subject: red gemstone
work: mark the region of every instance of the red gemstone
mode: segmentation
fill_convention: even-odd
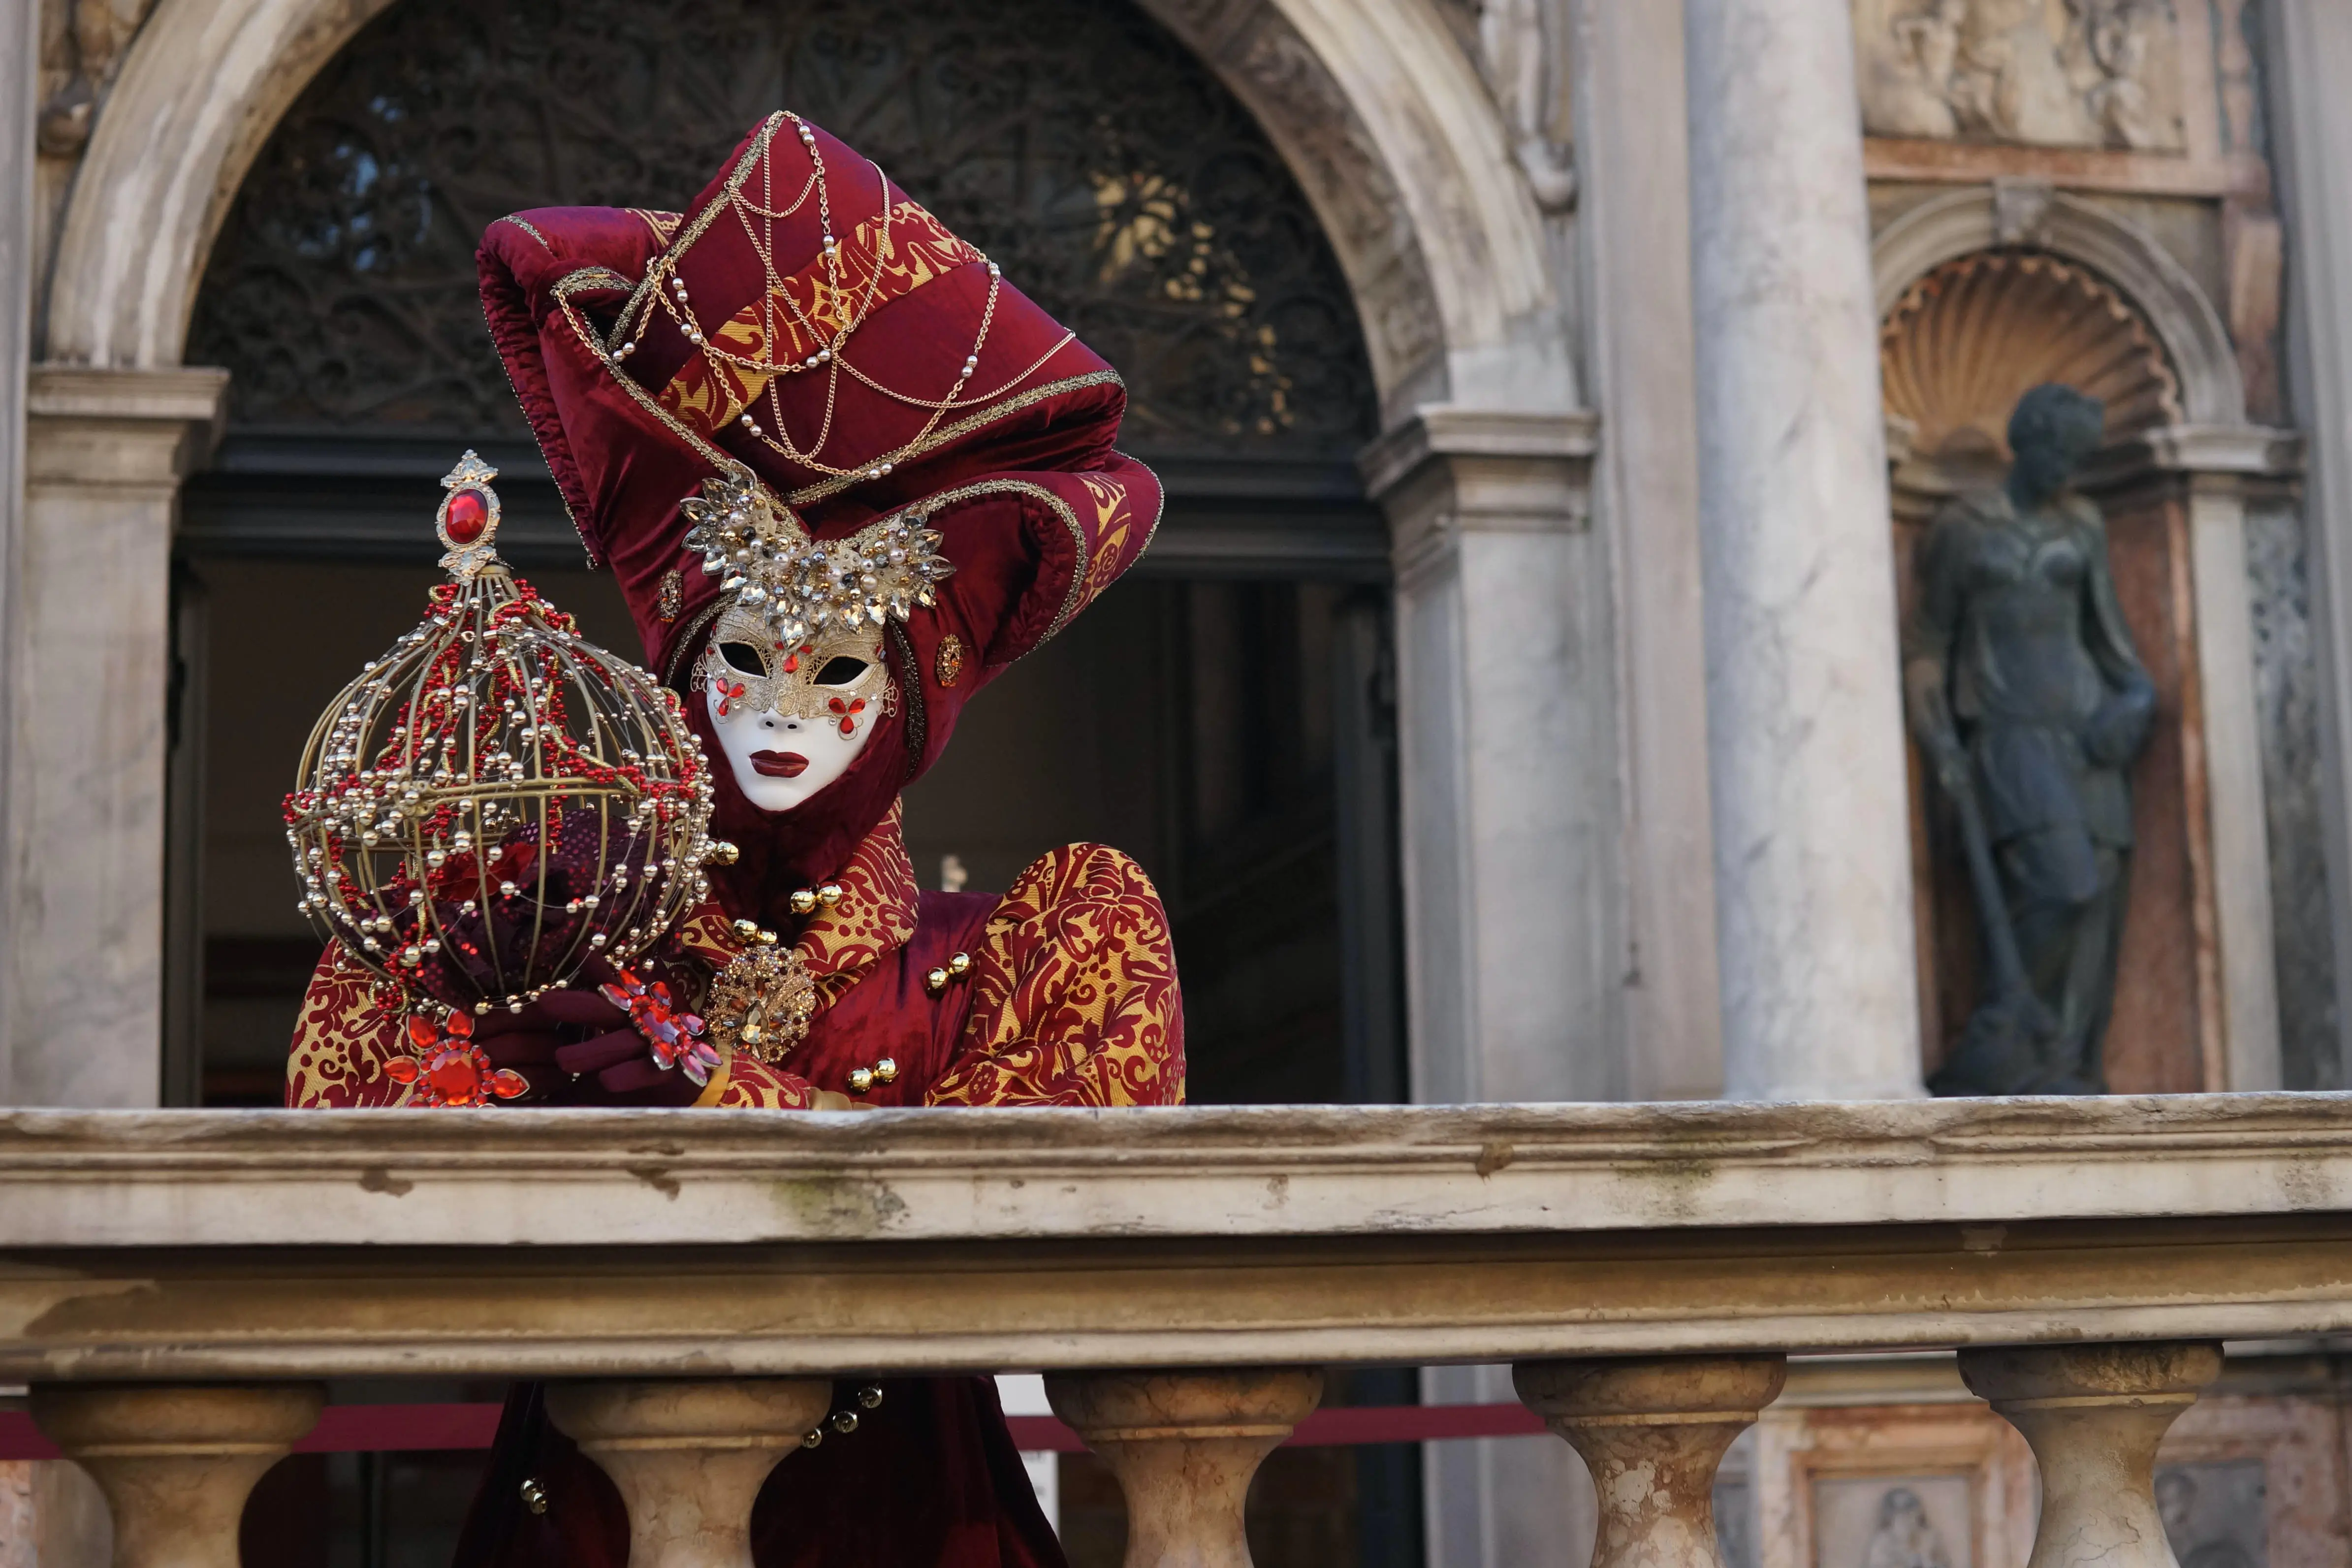
[[[452,1050],[442,1055],[426,1066],[425,1078],[444,1098],[456,1104],[467,1104],[478,1099],[482,1092],[480,1061],[474,1052]]]
[[[460,546],[471,544],[481,538],[488,526],[489,508],[488,499],[478,489],[466,489],[455,492],[447,504],[444,519],[446,534],[451,542]]]

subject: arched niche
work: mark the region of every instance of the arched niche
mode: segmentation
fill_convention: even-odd
[[[2197,475],[2178,455],[2199,435],[2240,450],[2273,433],[2247,431],[2239,365],[2217,313],[2191,277],[2143,230],[2089,202],[2035,187],[1958,191],[1910,208],[1875,240],[1883,385],[1891,428],[1899,597],[1906,616],[1915,594],[1912,562],[1938,507],[1959,491],[1998,482],[2010,459],[2004,426],[2018,396],[2035,384],[2061,381],[2107,403],[2107,447],[2082,480],[2105,513],[2110,560],[2137,649],[2158,689],[2158,721],[2133,775],[2135,848],[2107,1063],[2116,1092],[2166,1092],[2257,1086],[2263,1046],[2276,1053],[2258,755],[2234,727],[2252,722],[2242,547],[2227,516],[2192,503]],[[1914,753],[1914,840],[1923,1033],[1931,1068],[1958,1033],[1978,994],[1978,930],[1951,816]]]
[[[1888,320],[1908,291],[1937,267],[1973,253],[2005,249],[2045,254],[2079,266],[2106,283],[2140,318],[2177,374],[2181,420],[2203,426],[2243,426],[2246,421],[2242,380],[2236,357],[2218,312],[2194,279],[2147,230],[2086,200],[2033,184],[1971,187],[1930,199],[1903,212],[1879,231],[1874,242],[1874,267],[1881,321]]]

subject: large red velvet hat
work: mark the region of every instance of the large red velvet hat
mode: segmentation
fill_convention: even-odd
[[[591,559],[614,570],[656,672],[676,682],[699,652],[722,598],[681,506],[712,481],[752,476],[816,542],[840,540],[910,508],[938,532],[952,572],[888,638],[904,698],[844,777],[795,811],[767,818],[723,787],[719,826],[746,849],[729,903],[768,902],[776,880],[827,875],[943,748],[963,702],[1003,668],[1053,634],[1140,555],[1158,522],[1162,493],[1150,471],[1113,450],[1125,390],[1108,365],[848,146],[787,113],[755,127],[685,215],[590,207],[529,210],[491,224],[478,253],[484,309],[494,339]]]

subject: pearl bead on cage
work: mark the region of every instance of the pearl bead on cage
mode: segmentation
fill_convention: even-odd
[[[575,622],[509,573],[492,547],[499,512],[491,469],[470,451],[448,477],[437,522],[451,581],[433,589],[428,616],[339,694],[316,724],[284,811],[305,913],[355,962],[401,989],[412,1017],[450,1025],[460,1016],[521,1006],[575,980],[597,958],[621,967],[650,948],[709,889],[704,866],[733,858],[732,847],[709,836],[713,795],[708,765],[677,697],[646,672],[580,637]],[[444,1095],[436,1103],[486,1103],[468,1089]]]

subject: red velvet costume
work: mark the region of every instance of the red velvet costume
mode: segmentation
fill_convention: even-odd
[[[1112,449],[1125,395],[1114,372],[862,159],[832,137],[782,114],[756,128],[686,215],[590,208],[527,211],[492,224],[480,248],[483,302],[493,336],[590,557],[615,570],[656,672],[682,691],[725,604],[679,505],[715,477],[750,472],[820,542],[841,539],[903,508],[921,514],[953,568],[930,604],[884,627],[890,688],[849,771],[790,812],[761,812],[735,786],[699,697],[686,703],[719,781],[714,832],[740,847],[738,863],[711,872],[715,898],[677,929],[649,966],[694,1005],[750,942],[738,922],[768,928],[796,951],[819,996],[808,1034],[775,1062],[731,1051],[694,1104],[804,1109],[850,1094],[863,1105],[1172,1104],[1182,1100],[1181,1012],[1164,913],[1141,869],[1115,849],[1075,845],[1043,857],[1003,895],[919,891],[899,830],[899,791],[939,757],[969,696],[1069,620],[1140,554],[1157,523],[1161,492],[1150,471]],[[894,1382],[858,1428],[781,1464],[754,1511],[758,1563],[962,1568],[1059,1563],[985,1380]],[[547,1425],[529,1387],[517,1391],[459,1555],[460,1564],[621,1564],[626,1532],[609,1484]],[[289,1106],[395,1106],[410,1096],[384,1068],[405,1052],[400,1007],[331,944],[311,984],[289,1061]],[[528,1104],[606,1100],[595,1075],[534,1074]],[[819,884],[840,889],[837,900],[795,915]],[[523,1508],[525,1477],[547,1494],[544,1515]]]

